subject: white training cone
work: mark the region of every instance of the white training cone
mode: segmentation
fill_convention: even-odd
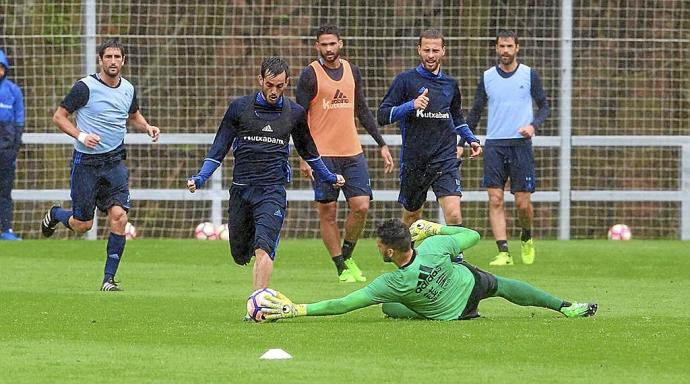
[[[260,358],[261,359],[269,360],[282,359],[291,359],[292,357],[290,354],[281,349],[269,349],[268,351],[263,354]]]

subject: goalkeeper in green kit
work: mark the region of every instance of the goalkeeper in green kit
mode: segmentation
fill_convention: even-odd
[[[397,270],[383,274],[366,286],[338,299],[326,300],[308,304],[295,304],[282,293],[266,297],[270,302],[262,309],[267,320],[273,320],[301,316],[320,316],[341,314],[372,305],[382,304],[383,313],[392,318],[446,320],[471,319],[479,316],[477,309],[480,300],[491,297],[501,297],[517,305],[543,307],[559,312],[567,317],[585,317],[595,315],[598,304],[590,303],[573,303],[565,301],[524,282],[497,276],[479,269],[464,261],[458,264],[451,262],[451,258],[476,244],[481,238],[476,231],[464,227],[446,226],[422,220],[415,221],[409,229],[399,220],[393,219],[387,221],[377,228],[377,246],[384,262],[392,262],[398,266]],[[411,248],[411,241],[419,242],[425,240],[418,248]]]

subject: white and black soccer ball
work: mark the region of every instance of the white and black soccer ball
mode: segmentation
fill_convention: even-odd
[[[247,313],[248,317],[252,320],[256,322],[260,322],[265,321],[265,318],[263,312],[261,312],[261,308],[267,306],[266,296],[276,296],[277,294],[275,290],[268,288],[263,288],[255,291],[250,295],[247,301]]]
[[[217,232],[216,231],[216,227],[210,222],[202,222],[196,226],[194,233],[195,238],[199,240],[214,240],[218,238]]]
[[[229,233],[228,224],[222,224],[217,227],[216,230],[217,235],[218,239],[228,241],[229,239]]]
[[[613,240],[630,240],[632,236],[631,230],[627,225],[623,224],[614,224],[608,231],[608,239]]]
[[[137,236],[137,232],[136,227],[129,222],[127,222],[124,230],[126,239],[129,240],[135,239]]]

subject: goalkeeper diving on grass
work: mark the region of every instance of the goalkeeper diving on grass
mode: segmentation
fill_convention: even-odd
[[[281,293],[265,298],[270,301],[262,309],[267,320],[272,320],[302,316],[320,316],[341,314],[380,303],[385,315],[392,318],[446,320],[463,320],[479,317],[477,310],[480,300],[492,297],[501,297],[517,305],[547,308],[559,312],[567,317],[585,317],[595,315],[598,304],[568,302],[531,285],[525,282],[494,275],[484,271],[466,262],[452,263],[451,258],[476,244],[481,236],[475,231],[464,227],[446,226],[423,220],[415,221],[409,229],[397,218],[385,222],[377,228],[377,246],[384,262],[393,262],[399,269],[383,274],[364,287],[341,298],[321,301],[309,304],[296,304]],[[418,243],[424,240],[417,248],[411,248],[411,241]]]

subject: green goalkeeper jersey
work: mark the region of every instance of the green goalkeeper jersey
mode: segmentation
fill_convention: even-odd
[[[351,293],[343,298],[323,301],[307,305],[307,315],[311,316],[341,314],[360,308],[379,303],[400,303],[425,318],[439,320],[453,320],[458,319],[465,307],[475,283],[472,273],[465,267],[451,262],[450,258],[475,244],[479,239],[478,233],[469,229],[458,227],[443,227],[443,232],[456,232],[452,235],[439,235],[428,238],[416,249],[410,262],[394,271],[386,273],[378,277],[365,287]]]

